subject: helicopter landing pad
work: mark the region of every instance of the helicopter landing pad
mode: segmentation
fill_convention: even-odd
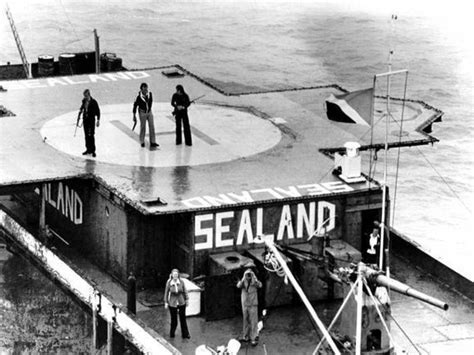
[[[193,123],[192,128],[193,144],[191,148],[183,144],[176,146],[175,141],[175,124],[169,103],[158,102],[154,104],[156,140],[161,146],[155,150],[150,147],[149,133],[145,137],[146,146],[142,149],[139,137],[140,123],[134,128],[129,104],[102,105],[100,125],[96,130],[97,161],[113,164],[134,166],[157,167],[188,166],[226,162],[260,153],[270,149],[279,143],[281,136],[280,130],[269,121],[261,119],[250,113],[223,107],[199,104],[193,105],[192,110]],[[73,156],[81,157],[84,149],[84,135],[82,128],[78,128],[76,136],[73,135],[76,123],[77,111],[71,111],[47,121],[42,127],[40,132],[45,142],[60,151]]]

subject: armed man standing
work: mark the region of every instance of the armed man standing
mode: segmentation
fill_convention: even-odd
[[[139,118],[140,120],[140,133],[139,135],[140,139],[141,147],[145,147],[145,143],[146,125],[148,121],[149,131],[150,147],[153,148],[159,147],[159,144],[156,143],[154,120],[152,109],[153,100],[152,93],[148,91],[148,87],[147,83],[142,83],[140,86],[140,90],[134,103],[133,108],[133,121],[137,122],[136,113],[138,107]]]
[[[174,93],[171,100],[171,104],[174,108],[173,115],[175,116],[176,128],[176,145],[180,145],[182,142],[182,125],[184,129],[184,133],[185,143],[188,146],[192,146],[192,139],[189,121],[188,114],[187,110],[191,103],[189,97],[185,91],[182,85],[177,85],[175,95]]]
[[[92,154],[92,157],[96,157],[95,134],[95,127],[100,127],[100,111],[99,106],[96,100],[91,97],[90,90],[86,89],[83,93],[84,97],[78,115],[77,122],[79,123],[82,114],[85,139],[86,150],[81,154],[86,155]],[[94,120],[97,116],[97,121]]]

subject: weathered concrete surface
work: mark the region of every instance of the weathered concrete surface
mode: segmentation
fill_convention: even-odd
[[[77,354],[89,352],[91,343],[92,325],[90,317],[66,294],[21,256],[11,254],[5,250],[0,250],[0,322],[0,353],[22,353]]]
[[[137,322],[134,315],[123,312],[123,306],[107,293],[108,290],[92,286],[95,279],[91,282],[87,275],[83,276],[81,271],[75,269],[74,263],[66,262],[39,241],[2,209],[0,209],[0,226],[6,237],[11,238],[21,251],[40,265],[51,278],[58,282],[82,304],[86,307],[96,309],[100,303],[100,317],[106,321],[113,323],[113,327],[117,330],[140,351],[145,354],[153,354],[157,353],[168,354],[176,354],[177,352],[168,342],[158,335],[154,334]],[[103,280],[97,280],[99,285]],[[96,295],[100,292],[100,298]]]

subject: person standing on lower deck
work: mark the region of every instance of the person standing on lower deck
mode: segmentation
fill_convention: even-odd
[[[188,114],[187,110],[190,105],[190,101],[189,97],[184,90],[183,85],[176,85],[176,93],[172,97],[171,104],[174,108],[173,115],[175,116],[176,128],[176,145],[180,145],[182,142],[182,127],[183,125],[184,131],[185,144],[188,146],[192,146],[192,139],[189,121]]]
[[[164,307],[169,309],[171,318],[170,337],[174,338],[178,320],[178,313],[179,315],[179,320],[181,327],[181,334],[183,339],[189,339],[190,336],[186,320],[186,308],[188,305],[188,293],[183,281],[180,278],[178,269],[173,269],[166,284],[164,296]]]
[[[91,97],[90,90],[86,89],[83,93],[84,97],[78,115],[78,123],[82,114],[84,132],[86,149],[82,154],[87,155],[91,154],[94,157],[96,157],[95,134],[95,127],[100,127],[100,111],[99,106],[96,100]]]
[[[262,284],[251,269],[247,269],[244,273],[243,277],[237,284],[237,288],[241,289],[241,299],[243,318],[243,333],[241,341],[251,341],[252,346],[257,346],[258,326],[258,288],[262,288]]]
[[[149,129],[150,145],[151,148],[155,148],[160,146],[156,142],[154,123],[154,118],[152,112],[152,106],[153,102],[152,93],[148,91],[148,86],[145,82],[140,85],[140,90],[136,99],[133,106],[133,121],[136,122],[137,121],[136,114],[137,108],[139,113],[140,125],[140,139],[141,147],[145,147],[146,122],[148,122]]]

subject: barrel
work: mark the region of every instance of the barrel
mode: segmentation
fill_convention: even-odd
[[[49,55],[40,55],[38,58],[38,76],[41,77],[50,76],[54,75],[54,57]]]
[[[450,306],[446,303],[436,298],[418,291],[403,283],[392,278],[388,277],[369,267],[363,266],[359,266],[360,270],[364,272],[366,277],[374,283],[379,286],[383,286],[388,288],[394,291],[420,300],[442,309],[446,311]]]
[[[407,285],[396,280],[380,274],[375,276],[375,280],[378,285],[384,286],[392,290],[397,292],[420,300],[442,309],[446,311],[449,307],[449,305],[443,301],[414,289]]]
[[[59,56],[59,71],[60,75],[73,75],[77,73],[76,68],[76,55],[71,53],[64,53]]]
[[[101,71],[104,72],[118,71],[122,69],[122,58],[118,57],[117,57],[115,53],[103,53],[100,58],[100,63]]]

